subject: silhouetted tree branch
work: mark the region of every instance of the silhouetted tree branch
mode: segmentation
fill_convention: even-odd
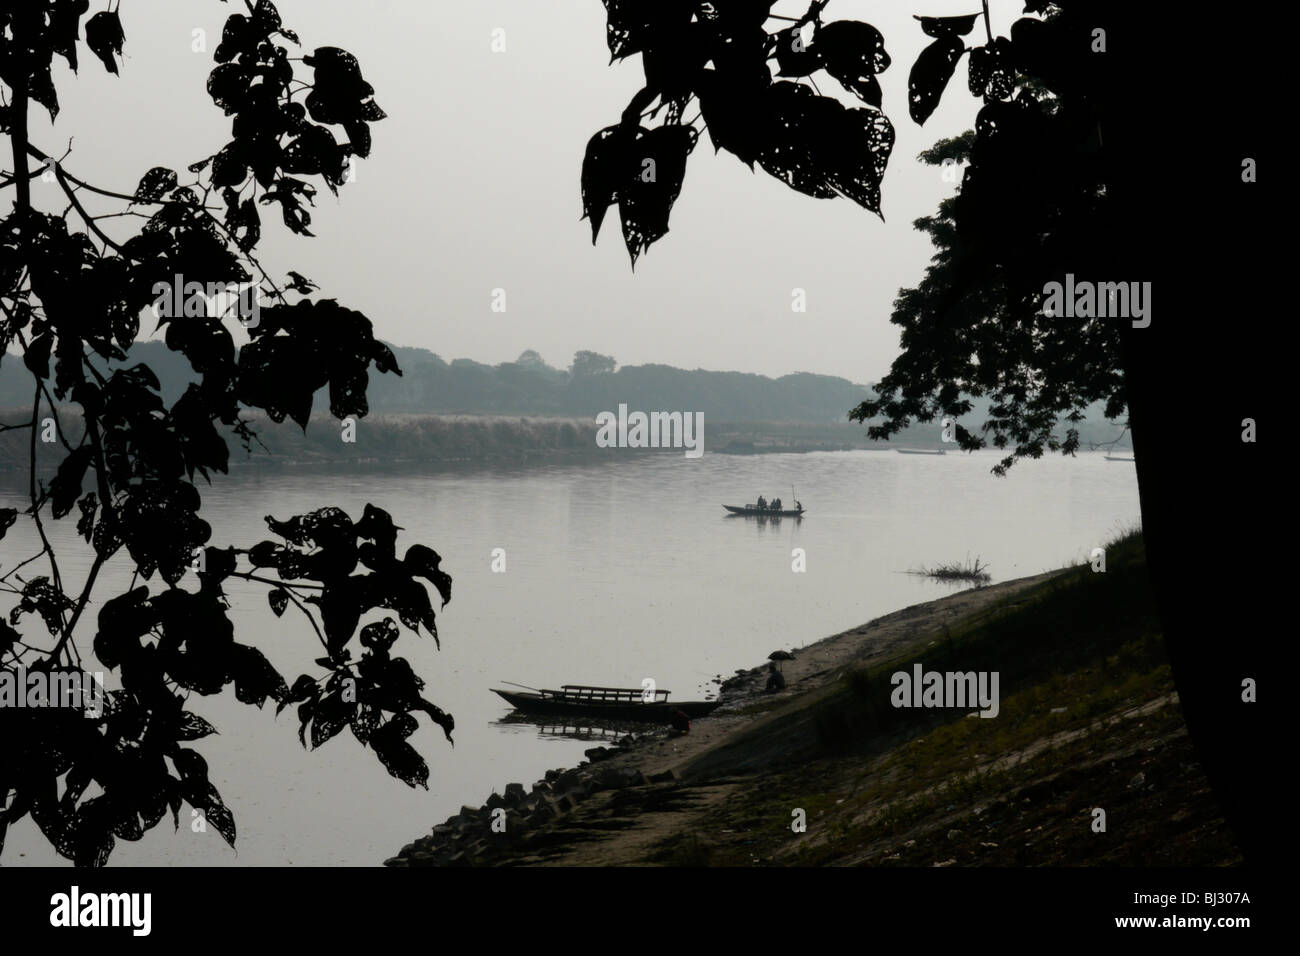
[[[418,543],[396,552],[398,529],[385,511],[369,504],[358,519],[328,507],[284,520],[266,519],[271,538],[243,548],[213,546],[194,477],[227,472],[229,452],[220,424],[248,446],[258,438],[240,412],[257,408],[278,424],[288,417],[305,429],[317,390],[328,387],[330,410],[339,419],[366,416],[369,369],[401,374],[391,350],[374,339],[369,319],[328,299],[311,299],[316,284],[295,272],[277,283],[254,255],[263,228],[259,207],[278,206],[286,229],[308,236],[316,180],[336,193],[352,160],[370,154],[370,124],[385,118],[351,53],[329,46],[292,58],[285,44],[300,43],[269,0],[259,0],[227,18],[207,87],[215,103],[233,120],[228,144],[190,166],[191,181],[162,166],[149,169],[132,193],[91,185],[28,139],[27,110],[33,101],[56,117],[60,108],[50,66],[57,55],[76,71],[82,43],[115,75],[126,37],[116,8],[90,14],[86,0],[36,0],[0,10],[0,82],[10,95],[0,110],[0,134],[11,139],[15,203],[0,232],[0,357],[15,342],[32,381],[32,409],[29,427],[27,511],[42,548],[0,575],[10,605],[0,633],[0,693],[27,693],[14,666],[61,676],[94,691],[78,631],[93,600],[99,603],[92,644],[96,665],[119,673],[122,689],[105,692],[98,714],[63,700],[19,708],[0,696],[0,852],[10,824],[29,815],[58,852],[78,864],[103,865],[118,839],[134,840],[189,803],[233,846],[236,826],[193,743],[216,729],[185,707],[189,695],[232,691],[243,704],[297,706],[301,741],[317,748],[347,727],[392,775],[412,786],[426,786],[429,767],[407,741],[422,711],[451,739],[454,719],[421,695],[423,681],[391,650],[403,629],[438,637],[428,584],[446,605],[452,584],[435,551]],[[305,616],[323,650],[319,676],[300,675],[291,687],[256,647],[236,642],[223,583],[230,577],[267,585],[270,611],[278,617],[290,602]],[[157,376],[147,364],[124,365],[147,308],[158,317],[167,347],[185,357],[196,376],[178,400],[165,404]],[[75,513],[77,532],[93,555],[79,589],[65,581],[47,525]],[[56,216],[33,207],[29,156],[50,170],[68,206]],[[102,570],[115,561],[132,569],[127,591],[97,596]],[[42,406],[47,404],[62,455],[48,484]],[[93,214],[81,200],[84,192],[126,203],[120,211]],[[81,442],[68,441],[59,406],[80,408]],[[109,235],[101,220],[144,221],[131,236]],[[18,519],[17,509],[0,509],[0,540]],[[50,575],[23,577],[23,570],[45,556]],[[210,301],[229,292],[237,304],[219,309]],[[232,325],[251,339],[237,352]]]

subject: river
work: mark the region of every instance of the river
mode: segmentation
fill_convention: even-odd
[[[575,764],[590,742],[543,734],[533,725],[499,723],[509,708],[488,689],[508,680],[540,687],[569,683],[638,686],[648,676],[678,699],[698,699],[713,690],[712,679],[758,663],[777,648],[795,648],[906,606],[953,592],[908,570],[978,557],[998,582],[1078,562],[1140,516],[1134,466],[1092,453],[1021,462],[1003,479],[990,474],[997,452],[924,456],[878,451],[689,458],[670,451],[591,464],[487,470],[332,473],[293,471],[240,474],[201,489],[214,544],[246,546],[270,536],[263,521],[335,504],[358,518],[367,501],[385,509],[402,528],[398,548],[420,541],[436,549],[454,580],[453,601],[438,615],[442,649],[406,631],[395,647],[427,681],[425,695],[455,715],[455,747],[424,718],[412,742],[430,763],[429,790],[413,790],[396,780],[346,731],[314,753],[299,745],[295,713],[241,706],[231,693],[189,701],[221,731],[197,744],[239,828],[238,851],[231,851],[212,828],[193,833],[183,810],[178,834],[166,821],[135,844],[119,841],[110,865],[376,865],[449,815],[515,780],[528,786],[549,768]],[[277,620],[267,606],[265,586],[228,581],[237,639],[260,647],[291,683],[300,672],[315,673],[319,646],[292,606]],[[762,494],[792,502],[796,493],[808,511],[802,521],[763,522],[725,517],[721,504],[741,504]],[[1,862],[15,866],[60,863],[29,819],[11,828]],[[75,512],[51,527],[66,578],[78,581],[88,568],[88,553],[75,534]],[[0,545],[0,565],[7,569],[36,549],[30,522],[20,519]],[[96,596],[102,599],[126,584],[125,557],[111,563]],[[24,506],[19,491],[0,489],[0,506]]]

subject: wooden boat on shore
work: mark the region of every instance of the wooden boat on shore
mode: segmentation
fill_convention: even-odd
[[[521,712],[531,713],[593,717],[616,721],[629,721],[670,723],[675,712],[681,711],[689,718],[705,717],[720,705],[721,701],[668,702],[669,690],[654,690],[653,700],[644,700],[646,692],[639,688],[616,688],[580,685],[563,685],[559,690],[540,689],[530,692],[510,691],[492,688],[494,692]]]
[[[1105,455],[1104,458],[1108,461],[1117,461],[1132,462],[1136,460],[1132,457],[1128,457]]]
[[[920,455],[945,455],[947,451],[942,449],[930,450],[901,449],[895,449],[899,454]]]
[[[732,515],[764,518],[777,517],[800,517],[805,513],[805,509],[801,508],[794,510],[785,510],[759,509],[756,505],[749,504],[741,506],[722,505]]]

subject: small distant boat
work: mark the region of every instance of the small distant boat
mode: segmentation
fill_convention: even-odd
[[[733,515],[764,518],[777,517],[800,517],[806,512],[802,507],[795,510],[774,510],[767,508],[759,509],[756,505],[748,504],[741,506],[722,505],[725,509]]]
[[[1126,457],[1105,455],[1104,458],[1108,461],[1114,461],[1133,462],[1136,460],[1132,457]]]
[[[896,449],[896,451],[901,454],[920,455],[942,455],[946,454],[946,451],[942,449],[934,450],[925,450],[901,449]]]
[[[680,710],[689,718],[705,717],[720,705],[721,701],[704,701],[668,702],[669,690],[653,691],[653,700],[645,701],[646,691],[641,688],[617,688],[581,685],[562,685],[560,690],[540,689],[533,692],[518,692],[491,688],[494,692],[520,711],[528,713],[593,717],[617,721],[632,721],[670,723],[675,713]]]

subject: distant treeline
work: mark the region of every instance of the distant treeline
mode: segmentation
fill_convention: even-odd
[[[869,389],[834,376],[798,373],[775,379],[756,374],[680,369],[664,365],[616,366],[612,358],[581,351],[567,371],[549,366],[533,351],[524,352],[517,361],[492,366],[463,358],[448,362],[428,350],[392,346],[403,375],[371,374],[368,395],[372,412],[480,414],[593,418],[600,411],[616,411],[620,402],[639,410],[703,412],[707,421],[846,423],[848,411],[866,397]],[[166,401],[174,401],[196,377],[185,358],[154,341],[134,345],[125,366],[145,362],[158,375]],[[0,408],[20,407],[31,401],[31,377],[16,355],[6,355],[0,365]],[[325,407],[325,389],[317,396],[317,407]]]
[[[305,432],[289,421],[277,424],[257,415],[248,415],[258,439],[247,453],[237,438],[226,431],[231,469],[317,466],[353,466],[369,469],[405,466],[526,465],[548,462],[622,459],[649,454],[683,454],[673,449],[600,448],[596,444],[597,427],[594,418],[545,418],[473,415],[429,415],[378,413],[356,422],[346,442],[342,423],[324,414],[314,416]],[[751,454],[903,448],[942,448],[937,427],[916,425],[889,443],[871,442],[858,424],[750,423],[721,423],[704,421],[704,454]],[[20,429],[0,433],[0,472],[15,476],[26,472],[31,431]],[[64,453],[62,444],[37,443],[40,472],[48,481]],[[81,439],[81,428],[76,405],[60,410],[67,440],[75,446]],[[1086,449],[1089,431],[1109,441],[1118,431],[1112,427],[1084,426]],[[15,422],[23,416],[22,409],[0,411],[0,421]]]
[[[343,423],[325,414],[313,416],[305,432],[290,422],[276,424],[259,415],[248,415],[258,439],[248,452],[229,430],[221,428],[230,449],[230,467],[274,468],[319,465],[352,465],[369,468],[448,464],[530,464],[544,461],[591,460],[649,454],[684,454],[671,449],[600,448],[596,443],[597,426],[594,418],[549,418],[482,415],[431,415],[375,413],[355,423],[345,438]],[[712,423],[705,420],[704,453],[752,454],[776,452],[835,451],[875,447],[854,424]],[[0,433],[0,472],[25,473],[29,454],[30,430],[22,429]],[[40,471],[49,478],[65,452],[61,444],[37,443]],[[60,409],[66,438],[74,447],[82,438],[77,406]],[[24,412],[17,409],[0,412],[1,421],[18,421]]]
[[[580,351],[568,371],[552,368],[534,352],[525,352],[516,362],[490,366],[462,359],[448,363],[427,350],[394,347],[403,376],[370,375],[370,415],[356,423],[355,441],[343,441],[341,424],[327,415],[328,401],[323,389],[306,433],[291,423],[277,424],[250,414],[261,442],[247,455],[235,438],[228,436],[232,466],[289,466],[309,464],[354,464],[369,467],[406,463],[515,462],[641,454],[665,451],[597,448],[595,414],[626,404],[630,410],[704,412],[706,453],[741,454],[824,451],[890,447],[941,448],[939,423],[915,424],[889,443],[870,442],[862,425],[847,422],[847,412],[871,390],[841,378],[803,373],[773,379],[753,374],[680,369],[659,365],[616,367],[612,357]],[[135,345],[125,365],[146,362],[159,377],[164,400],[173,403],[195,377],[186,360],[158,342]],[[31,377],[15,355],[6,355],[0,366],[0,410],[0,423],[17,424],[30,417]],[[31,432],[21,429],[0,432],[0,471],[26,471]],[[1078,426],[1084,444],[1114,441],[1122,427],[1104,421],[1099,413]],[[70,442],[80,440],[78,408],[72,405],[60,413]],[[977,432],[988,403],[978,402],[962,423]],[[60,450],[38,443],[44,470],[61,460]]]

